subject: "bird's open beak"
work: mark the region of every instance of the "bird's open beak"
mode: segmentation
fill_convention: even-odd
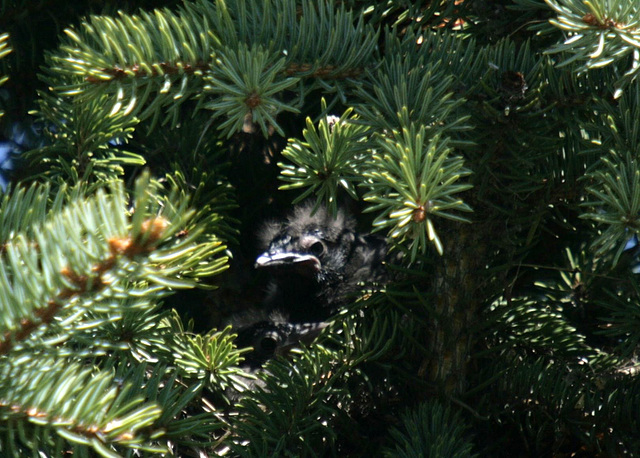
[[[314,272],[318,272],[320,270],[321,266],[320,260],[314,255],[302,253],[282,252],[273,253],[265,252],[256,259],[255,266],[257,268],[284,266],[290,266]]]

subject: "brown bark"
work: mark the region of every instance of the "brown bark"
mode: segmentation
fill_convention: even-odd
[[[446,235],[447,240],[444,253],[434,273],[433,281],[434,301],[434,315],[432,319],[432,331],[429,336],[430,357],[424,366],[427,378],[436,385],[443,395],[454,396],[464,393],[467,383],[467,368],[473,341],[472,328],[477,319],[480,304],[484,296],[479,291],[480,286],[484,281],[486,243],[481,240],[481,231],[473,224],[456,225],[456,231]]]

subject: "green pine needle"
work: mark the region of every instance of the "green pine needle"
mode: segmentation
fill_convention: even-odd
[[[412,125],[388,138],[380,138],[380,151],[373,154],[371,158],[371,169],[364,173],[366,180],[363,185],[368,190],[363,199],[372,204],[367,210],[378,213],[373,225],[378,229],[387,229],[389,236],[407,244],[411,254],[411,261],[415,260],[418,253],[424,253],[429,243],[433,243],[439,253],[443,254],[443,246],[434,224],[434,217],[440,217],[456,221],[469,221],[457,212],[470,212],[471,208],[456,195],[471,188],[470,184],[457,182],[462,178],[469,175],[470,171],[465,168],[462,157],[455,155],[448,146],[447,141],[436,136],[428,139],[424,126],[417,129]]]
[[[285,58],[271,55],[261,47],[249,48],[243,45],[238,50],[221,51],[206,78],[205,92],[215,96],[203,106],[212,111],[214,117],[227,118],[217,126],[228,137],[245,129],[253,130],[250,126],[254,123],[258,125],[266,138],[269,134],[269,127],[273,128],[281,135],[285,135],[275,118],[281,111],[299,112],[297,108],[282,101],[279,94],[297,84],[298,78],[284,77],[283,72],[286,62]]]
[[[293,202],[300,202],[314,193],[320,201],[324,202],[333,213],[337,213],[337,206],[340,194],[343,190],[352,198],[357,200],[356,184],[361,181],[361,169],[366,157],[368,127],[353,122],[358,118],[351,115],[353,110],[349,109],[339,117],[323,117],[316,125],[307,117],[306,126],[302,133],[305,141],[290,139],[287,147],[283,150],[282,155],[294,164],[278,163],[282,170],[280,178],[289,184],[279,186],[282,190],[306,188]],[[326,102],[323,98],[321,106],[323,114],[327,109]]]

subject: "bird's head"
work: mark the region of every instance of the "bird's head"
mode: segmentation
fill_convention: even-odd
[[[275,310],[265,317],[256,311],[254,319],[258,320],[244,325],[237,330],[236,344],[237,348],[252,347],[252,351],[245,355],[245,363],[251,368],[256,368],[261,366],[268,360],[280,355],[284,356],[294,347],[300,344],[310,344],[328,324],[324,322],[300,323],[292,323],[288,321],[287,316]],[[247,321],[249,317],[245,316],[241,319]]]
[[[256,268],[278,268],[283,272],[296,274],[313,279],[320,283],[340,278],[356,236],[354,220],[341,211],[336,215],[331,215],[323,206],[313,212],[313,205],[303,205],[295,208],[293,212],[285,221],[270,223],[264,227],[261,234],[265,250],[256,260]]]

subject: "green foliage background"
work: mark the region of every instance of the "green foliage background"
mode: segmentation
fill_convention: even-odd
[[[0,453],[4,456],[610,456],[638,455],[640,304],[638,237],[640,230],[639,112],[640,4],[626,0],[457,0],[411,1],[209,0],[113,2],[9,1],[0,2],[0,128],[7,156],[2,164],[8,181],[0,202]],[[304,200],[355,213],[360,230],[386,235],[398,261],[388,266],[393,282],[366,286],[311,345],[269,362],[261,374],[245,374],[240,367],[246,349],[236,349],[228,316],[260,303],[266,279],[251,268],[257,252],[256,227]]]

